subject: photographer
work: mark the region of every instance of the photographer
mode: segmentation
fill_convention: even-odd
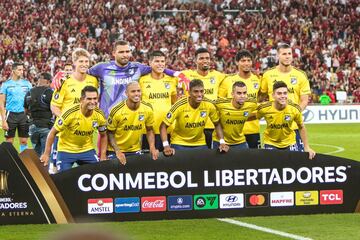
[[[26,114],[30,116],[30,120],[29,121],[30,125],[29,130],[30,139],[32,143],[34,149],[38,155],[40,157],[44,150],[47,136],[53,124],[52,119],[52,113],[50,109],[50,104],[53,92],[50,86],[52,76],[49,73],[45,72],[40,74],[40,78],[38,79],[37,86],[31,89],[26,95],[24,101],[24,106]]]

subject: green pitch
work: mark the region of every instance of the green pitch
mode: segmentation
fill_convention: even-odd
[[[150,239],[154,240],[161,239],[228,239],[232,240],[239,239],[291,239],[274,234],[239,226],[213,219],[204,219],[200,220],[184,220],[150,221],[91,224],[47,225],[30,225],[0,226],[0,239],[47,239],[54,232],[75,228],[87,228],[103,230],[119,235],[131,236],[131,239]],[[360,239],[360,214],[327,214],[325,215],[309,215],[287,216],[265,217],[255,217],[233,218],[233,220],[287,233],[296,235],[294,239],[304,239],[308,238],[313,239],[336,240],[344,239],[349,240],[356,240]],[[307,125],[310,142],[311,147],[318,152],[356,160],[360,162],[360,124],[326,124],[322,125]]]

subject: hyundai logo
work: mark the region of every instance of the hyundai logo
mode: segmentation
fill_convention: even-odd
[[[309,122],[314,118],[314,114],[311,110],[307,109],[305,109],[302,114],[304,118],[304,122]]]
[[[234,195],[229,195],[231,196],[227,196],[225,200],[228,202],[237,202],[238,201],[238,197]]]

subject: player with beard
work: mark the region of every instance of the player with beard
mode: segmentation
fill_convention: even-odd
[[[106,116],[108,116],[111,109],[118,103],[127,98],[125,92],[127,84],[134,81],[138,82],[141,76],[151,73],[151,67],[135,62],[130,62],[131,52],[129,43],[123,40],[115,42],[114,46],[113,55],[116,60],[104,63],[99,63],[89,69],[89,74],[90,74],[96,77],[100,80],[100,108],[104,111]],[[179,77],[183,83],[187,83],[188,81],[183,74],[165,68],[164,72],[166,75]]]
[[[107,155],[109,159],[117,158],[122,164],[126,164],[126,157],[133,155],[140,155],[142,146],[141,139],[144,130],[146,130],[146,134],[149,145],[150,152],[154,160],[157,160],[159,151],[155,147],[155,138],[153,129],[154,121],[154,113],[151,105],[145,102],[141,101],[141,90],[138,82],[130,82],[126,88],[126,92],[127,99],[119,103],[112,109],[108,118],[108,135],[109,143]]]
[[[87,86],[81,90],[80,102],[67,110],[59,117],[50,131],[47,140],[44,154],[39,159],[47,166],[52,143],[53,144],[56,134],[59,133],[58,151],[57,162],[56,162],[58,171],[63,171],[71,168],[75,162],[80,165],[90,163],[95,163],[99,161],[93,145],[93,138],[95,130],[98,130],[100,134],[100,141],[107,141],[106,134],[106,120],[103,112],[97,107],[98,101],[98,89],[93,86]],[[106,159],[106,148],[104,147],[100,152],[101,159]],[[107,146],[104,142],[101,146]]]
[[[260,119],[264,117],[267,125],[264,135],[264,149],[275,149],[282,150],[299,151],[296,141],[295,133],[292,128],[292,124],[296,124],[298,128],[301,139],[304,144],[304,150],[309,153],[309,158],[311,159],[315,157],[315,152],[309,147],[306,129],[303,120],[300,106],[288,100],[288,89],[286,84],[282,81],[278,81],[273,85],[272,92],[272,101],[267,102],[260,105],[257,110],[257,118]]]
[[[240,50],[237,54],[235,59],[238,64],[238,73],[228,75],[224,80],[220,86],[219,91],[219,97],[226,98],[231,98],[233,90],[233,84],[236,82],[243,82],[246,84],[247,94],[247,98],[249,101],[256,102],[258,98],[258,94],[260,87],[261,80],[260,77],[252,73],[253,61],[253,57],[251,53],[247,50]],[[254,119],[250,121],[246,121],[243,130],[249,148],[261,148],[260,139],[260,125],[258,119]]]
[[[196,70],[183,70],[182,72],[189,80],[198,79],[202,81],[204,85],[204,96],[208,99],[213,101],[217,100],[219,91],[219,87],[226,76],[226,75],[222,73],[215,70],[211,70],[211,57],[210,53],[207,49],[203,48],[199,48],[195,53]],[[212,134],[214,130],[214,124],[209,120],[206,124],[205,129],[206,143],[209,149],[211,148],[212,140]]]
[[[164,148],[164,154],[167,156],[174,155],[176,150],[185,150],[206,149],[208,148],[206,144],[204,130],[206,121],[210,120],[215,126],[216,132],[220,143],[219,150],[222,151],[227,152],[229,148],[225,143],[223,137],[223,133],[216,108],[212,101],[210,101],[204,98],[204,82],[198,79],[194,79],[190,83],[189,97],[185,97],[179,100],[173,105],[160,126],[160,133]],[[170,147],[167,136],[167,128],[173,124],[175,124],[174,129],[171,133],[171,147]]]
[[[272,87],[276,82],[281,81],[285,82],[288,87],[288,98],[294,103],[299,104],[301,111],[304,111],[308,104],[310,93],[311,95],[310,85],[307,77],[305,72],[291,65],[293,60],[293,56],[291,47],[287,44],[280,44],[277,51],[279,62],[279,64],[275,67],[266,71],[263,75],[261,86],[259,99],[262,101],[267,97],[272,100],[273,93],[273,89]],[[297,128],[296,124],[292,126],[296,133],[296,138],[298,147],[300,151],[304,151],[304,146],[302,142],[301,142],[299,130]]]
[[[224,99],[219,98],[216,102],[216,106],[219,113],[220,118],[220,122],[223,129],[224,139],[226,144],[230,146],[230,148],[245,149],[249,147],[243,132],[243,129],[248,119],[253,111],[256,110],[257,104],[253,98],[248,100],[247,87],[245,83],[240,81],[236,81],[232,87],[232,98],[228,98]],[[220,142],[216,135],[217,134],[213,134],[213,148],[219,148]]]

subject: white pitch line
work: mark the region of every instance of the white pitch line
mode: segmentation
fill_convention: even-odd
[[[337,150],[325,153],[322,154],[326,154],[329,155],[333,154],[338,153],[346,150],[344,149],[346,148],[344,148],[337,146],[333,145],[321,144],[311,143],[311,145],[320,146],[328,147],[337,149]]]
[[[292,234],[276,230],[259,226],[256,225],[243,222],[227,218],[222,218],[217,220],[244,227],[256,230],[266,232],[272,234],[281,236],[286,237],[291,239],[300,240],[313,240],[310,238],[308,238],[297,235]]]

